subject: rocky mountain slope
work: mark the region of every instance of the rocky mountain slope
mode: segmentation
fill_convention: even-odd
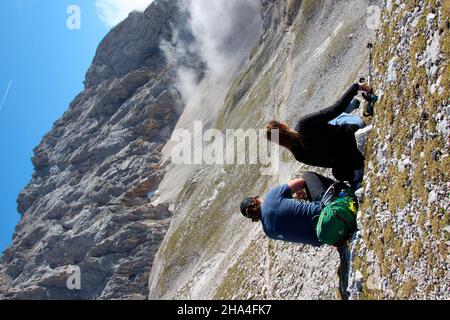
[[[134,12],[102,41],[86,77],[85,88],[35,150],[33,179],[19,195],[18,204],[22,217],[11,245],[0,259],[0,298],[7,299],[221,299],[336,299],[338,253],[331,247],[317,248],[268,240],[259,225],[247,221],[239,214],[239,204],[244,195],[262,194],[273,186],[312,170],[325,174],[331,172],[301,165],[287,152],[281,151],[280,170],[269,176],[267,165],[205,164],[171,164],[174,142],[169,140],[175,129],[184,129],[195,137],[200,135],[193,123],[201,121],[203,130],[213,128],[223,135],[227,130],[263,128],[267,121],[275,119],[295,124],[299,117],[333,103],[349,85],[366,75],[369,40],[375,43],[375,86],[381,95],[374,117],[366,120],[373,125],[365,149],[367,162],[358,232],[351,243],[352,254],[349,291],[352,298],[449,298],[449,127],[449,10],[448,0],[398,1],[229,0],[225,2],[156,0],[144,13]],[[81,290],[68,290],[66,282],[74,265],[81,270]],[[377,31],[367,28],[372,6],[380,9],[381,17]],[[210,153],[212,146],[204,142],[204,151]]]
[[[1,280],[0,297],[14,299],[68,299],[123,298],[144,299],[148,294],[147,280],[154,256],[169,226],[171,214],[166,204],[155,208],[149,204],[148,193],[156,189],[164,171],[159,167],[161,149],[168,139],[182,111],[183,104],[179,93],[173,86],[175,75],[169,68],[159,43],[172,39],[171,24],[182,23],[183,16],[174,2],[160,0],[143,13],[133,12],[126,20],[111,31],[99,46],[92,65],[86,75],[85,90],[75,98],[68,110],[36,148],[32,161],[35,169],[32,180],[18,197],[18,208],[22,218],[16,229],[13,243],[3,254],[0,261]],[[72,273],[72,266],[80,267],[81,274],[81,290],[67,290],[66,280]],[[200,60],[193,54],[190,63]]]

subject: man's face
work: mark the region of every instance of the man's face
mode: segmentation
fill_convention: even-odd
[[[262,199],[257,196],[252,199],[252,203],[251,205],[247,207],[247,217],[253,220],[255,219],[259,219],[260,217],[260,208],[262,203]]]
[[[258,196],[254,198],[254,202],[255,206],[261,206],[262,202],[262,199]]]
[[[256,208],[260,206],[262,202],[260,197],[259,199],[259,196],[255,196],[257,197],[254,197],[252,201],[252,205],[248,207],[248,210],[251,210]]]

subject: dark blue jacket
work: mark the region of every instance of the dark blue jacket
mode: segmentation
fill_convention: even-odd
[[[318,240],[312,220],[313,217],[320,214],[321,208],[320,202],[309,202],[299,201],[292,198],[292,193],[287,184],[285,184],[272,189],[265,195],[261,210],[261,219],[264,231],[267,236],[272,239],[305,244],[316,246],[320,246],[323,244]]]

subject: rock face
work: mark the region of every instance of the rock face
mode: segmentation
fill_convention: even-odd
[[[35,155],[32,160],[35,170],[31,181],[18,197],[18,209],[23,216],[16,230],[13,243],[4,253],[0,260],[0,298],[19,299],[145,299],[148,295],[147,281],[154,256],[169,226],[171,214],[166,204],[153,208],[147,195],[151,191],[156,190],[165,170],[159,165],[161,149],[169,137],[183,108],[179,93],[173,85],[174,73],[167,64],[159,44],[172,38],[172,25],[182,23],[184,18],[174,1],[157,1],[143,13],[134,12],[123,22],[111,31],[101,43],[86,77],[85,90],[77,96],[63,116],[35,149]],[[66,284],[69,266],[79,266],[81,274],[81,290],[68,290]],[[199,61],[198,57],[192,56],[190,61]]]
[[[352,246],[353,253],[350,289],[353,298],[378,299],[450,299],[450,248],[450,195],[449,118],[450,84],[449,80],[450,32],[449,25],[450,5],[448,1],[426,1],[388,1],[389,5],[383,8],[382,21],[375,45],[375,85],[382,97],[376,106],[372,129],[366,148],[366,175],[364,184],[365,198],[360,215],[360,227]]]
[[[113,78],[120,78],[137,69],[144,68],[151,70],[157,70],[166,64],[163,52],[160,49],[160,41],[163,39],[167,40],[172,37],[170,23],[175,23],[178,8],[176,2],[160,1],[155,4],[150,11],[148,8],[144,13],[132,12],[127,19],[112,30],[100,44],[93,62],[86,75],[85,85],[88,88],[99,84],[106,80]]]

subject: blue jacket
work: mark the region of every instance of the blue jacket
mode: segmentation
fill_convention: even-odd
[[[272,189],[265,195],[261,210],[261,220],[265,234],[271,239],[280,240],[291,242],[307,244],[315,246],[321,246],[322,244],[317,237],[314,224],[312,222],[313,217],[320,214],[321,208],[320,202],[303,202],[292,198],[292,193],[287,184],[285,184]]]

